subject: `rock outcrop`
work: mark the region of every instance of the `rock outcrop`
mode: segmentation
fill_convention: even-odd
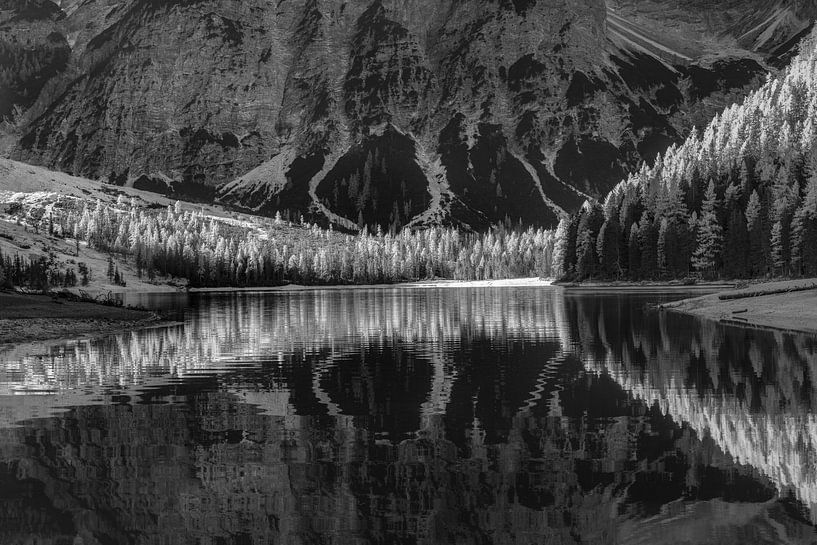
[[[631,5],[621,0],[372,0],[288,0],[273,4],[263,0],[66,0],[60,3],[58,26],[72,48],[70,67],[32,109],[14,157],[117,183],[136,183],[208,200],[214,192],[222,203],[262,213],[299,215],[348,228],[453,223],[476,227],[506,221],[550,226],[589,197],[601,197],[632,168],[680,140],[693,125],[705,123],[714,112],[754,88],[774,62],[781,62],[808,26],[813,8],[806,0],[771,5],[753,0],[727,2],[649,0]]]

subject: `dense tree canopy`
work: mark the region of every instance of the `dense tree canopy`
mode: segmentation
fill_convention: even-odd
[[[83,241],[100,251],[134,260],[138,274],[151,278],[156,275],[187,278],[192,286],[269,286],[290,283],[313,284],[350,284],[387,283],[435,278],[480,280],[535,276],[550,277],[555,237],[553,232],[539,229],[519,231],[498,228],[484,234],[468,233],[452,228],[432,228],[418,231],[404,230],[398,234],[368,233],[345,235],[309,225],[293,227],[279,217],[269,221],[242,221],[205,215],[201,212],[183,210],[179,204],[160,210],[139,207],[120,198],[118,204],[67,204],[58,213],[39,219],[38,226],[56,235]],[[116,283],[117,272],[111,264],[107,275]]]
[[[817,120],[817,40],[813,35],[802,42],[800,52],[791,65],[740,104],[733,105],[712,120],[701,135],[694,130],[684,144],[673,147],[614,188],[602,205],[587,203],[577,215],[565,221],[558,231],[555,269],[564,276],[582,279],[594,277],[642,279],[683,277],[692,274],[707,277],[748,277],[817,275],[817,267]]]

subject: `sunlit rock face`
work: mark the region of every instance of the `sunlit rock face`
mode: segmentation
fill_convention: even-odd
[[[765,17],[768,10],[749,0],[724,10],[710,2],[672,2],[672,17],[658,0],[627,6],[612,0],[397,1],[294,0],[272,3],[261,0],[138,1],[62,1],[59,27],[72,46],[72,69],[35,105],[14,157],[117,183],[140,183],[203,199],[217,198],[224,203],[264,213],[280,211],[354,228],[451,223],[480,227],[505,220],[547,226],[591,196],[600,197],[643,159],[649,159],[757,85],[768,68],[767,59],[779,59],[789,40],[805,28],[811,10],[806,4],[783,4],[772,24],[759,20],[761,35],[751,40],[741,12]]]

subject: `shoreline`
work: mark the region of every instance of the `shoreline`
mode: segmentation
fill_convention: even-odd
[[[489,280],[462,280],[442,279],[373,284],[317,284],[313,285],[291,284],[272,286],[238,287],[225,286],[219,287],[199,287],[138,291],[125,291],[111,290],[116,295],[131,295],[135,293],[154,294],[247,293],[276,293],[281,292],[359,290],[415,288],[508,288],[533,287],[554,287],[570,293],[593,292],[671,292],[676,291],[687,292],[700,291],[711,292],[735,288],[737,283],[731,281],[701,282],[694,284],[684,284],[678,281],[652,281],[630,282],[623,281],[574,283],[556,281],[551,279],[538,277]]]
[[[709,291],[733,289],[738,285],[736,281],[725,280],[721,281],[701,281],[693,283],[685,283],[679,280],[658,281],[646,280],[644,281],[612,281],[554,282],[555,286],[561,287],[569,292],[596,291],[663,291],[667,292],[676,291]]]
[[[110,306],[87,302],[64,300],[47,295],[27,294],[12,292],[0,292],[0,348],[25,343],[68,339],[85,338],[161,324],[162,320],[155,312]]]
[[[659,309],[683,313],[717,321],[724,324],[745,327],[761,328],[812,334],[817,334],[817,279],[804,279],[753,284],[741,289],[735,289],[678,301],[661,305]]]
[[[179,291],[190,293],[255,293],[305,291],[367,290],[372,289],[430,288],[497,288],[520,287],[550,287],[555,285],[551,280],[532,277],[526,278],[496,280],[464,281],[444,279],[406,282],[387,284],[361,284],[307,285],[290,284],[281,286],[259,287],[231,287],[191,288]]]

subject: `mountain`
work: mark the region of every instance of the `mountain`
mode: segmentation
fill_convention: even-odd
[[[47,83],[65,70],[71,55],[71,49],[64,36],[56,31],[57,23],[66,16],[57,6],[50,2],[40,2],[28,0],[1,0],[0,5],[0,119],[16,115],[21,111],[32,106]]]
[[[71,46],[70,62],[52,75],[35,104],[20,103],[27,111],[12,157],[76,174],[226,204],[267,215],[279,211],[353,229],[363,225],[387,227],[446,223],[480,227],[503,220],[549,226],[590,197],[602,197],[623,175],[685,137],[692,126],[702,126],[719,110],[759,86],[768,70],[783,65],[817,10],[811,1],[611,0],[368,0],[360,3],[341,0],[140,0],[25,0],[40,13],[51,12],[52,34]],[[3,14],[13,14],[0,33],[4,43],[20,28],[20,2],[7,0]]]
[[[741,102],[721,111],[701,132],[694,131],[682,145],[673,145],[651,165],[644,165],[612,190],[602,205],[587,201],[578,214],[560,222],[555,260],[560,274],[581,279],[594,276],[637,278],[683,277],[693,272],[706,276],[736,278],[776,276],[817,276],[817,148],[815,142],[817,111],[817,33],[812,31],[789,66]]]

